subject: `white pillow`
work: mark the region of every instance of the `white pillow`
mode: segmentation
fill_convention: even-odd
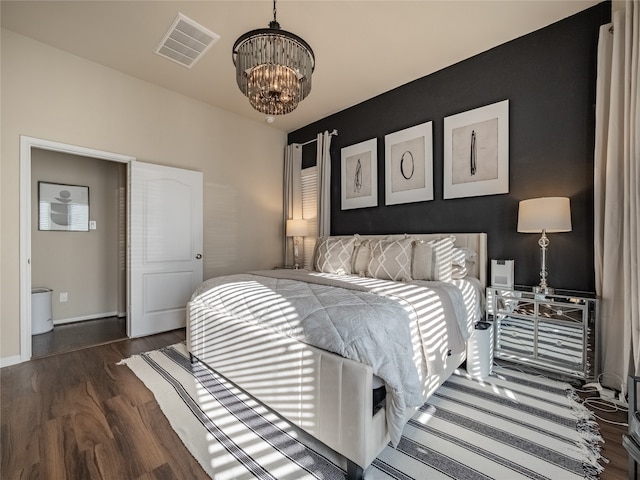
[[[451,274],[452,279],[461,279],[467,276],[468,275],[468,271],[466,266],[453,265],[452,268],[452,276]]]
[[[452,251],[452,279],[460,279],[466,277],[469,273],[469,271],[473,269],[474,259],[477,255],[475,251],[465,247],[454,247]]]
[[[362,276],[366,276],[371,254],[372,244],[379,240],[366,239],[362,239],[359,234],[353,234],[356,240],[353,255],[352,268],[352,272]],[[386,236],[380,240],[390,240],[391,236]]]
[[[468,248],[464,247],[454,247],[452,250],[452,264],[455,266],[466,267],[467,262],[473,263],[472,259],[476,256],[476,252]]]
[[[355,242],[355,238],[340,238],[322,237],[318,244],[314,269],[320,272],[338,274],[352,274],[352,256]]]
[[[403,239],[394,241],[386,240],[371,241],[371,258],[367,267],[368,276],[380,279],[385,279],[397,281],[408,281],[412,280],[411,271],[411,266],[413,243],[413,239]]]
[[[452,251],[452,265],[456,266],[460,266],[464,267],[465,265],[466,256],[465,252],[458,248],[453,248]]]
[[[352,262],[352,272],[356,274],[362,275],[366,274],[371,255],[371,240],[363,240],[359,238],[359,235],[355,235],[356,239]]]
[[[455,237],[452,236],[426,242],[422,241],[417,241],[414,246],[412,273],[414,279],[419,280],[444,281],[451,281],[452,277],[452,260]]]

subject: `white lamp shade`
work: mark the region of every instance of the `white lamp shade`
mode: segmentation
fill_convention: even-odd
[[[308,236],[309,232],[308,224],[307,220],[301,219],[290,219],[286,221],[286,236],[291,237],[304,237]]]
[[[541,233],[544,229],[547,233],[562,232],[572,231],[570,205],[570,200],[566,197],[543,197],[525,200],[519,202],[518,224],[517,231],[523,233]]]

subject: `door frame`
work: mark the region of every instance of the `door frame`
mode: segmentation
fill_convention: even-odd
[[[31,263],[31,163],[32,149],[36,148],[128,164],[136,159],[136,157],[69,144],[47,140],[39,138],[21,135],[20,140],[20,362],[30,361],[32,355],[31,320],[31,290],[32,286]],[[127,282],[128,280],[128,265],[127,267]],[[127,211],[127,221],[129,215]]]

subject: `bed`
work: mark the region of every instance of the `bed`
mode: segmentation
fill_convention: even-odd
[[[362,478],[364,471],[388,443],[397,444],[404,425],[414,412],[466,359],[466,342],[483,313],[487,263],[486,233],[443,234],[344,236],[329,237],[318,240],[311,270],[278,269],[217,277],[205,281],[194,293],[187,307],[187,347],[192,357],[218,372],[292,423],[346,458],[348,479]]]

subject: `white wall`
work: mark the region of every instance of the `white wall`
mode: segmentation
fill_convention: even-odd
[[[3,29],[1,35],[1,124],[0,217],[2,226],[0,240],[1,263],[0,270],[0,359],[14,358],[19,352],[19,137],[23,135],[134,156],[141,161],[202,171],[204,175],[204,277],[261,268],[270,268],[281,261],[281,231],[283,155],[287,135],[264,124],[254,122],[69,54]]]

